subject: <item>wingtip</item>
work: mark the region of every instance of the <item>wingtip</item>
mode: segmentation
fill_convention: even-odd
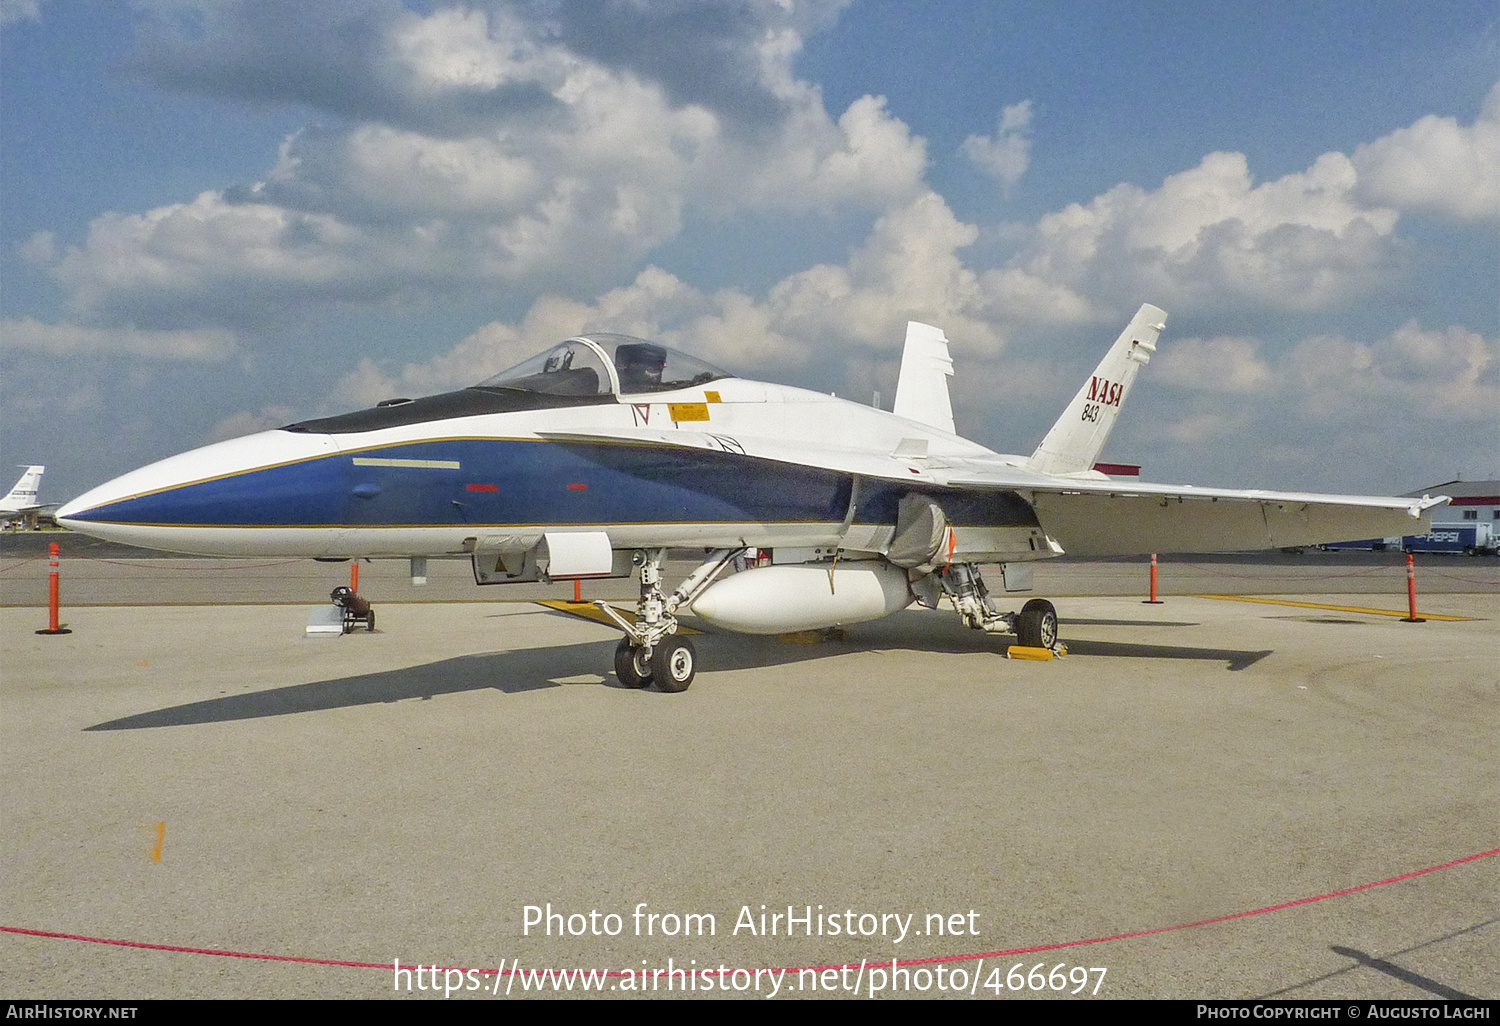
[[[1441,495],[1434,497],[1424,493],[1421,499],[1409,506],[1407,512],[1413,517],[1420,517],[1422,513],[1431,508],[1450,502],[1452,497],[1445,495]]]

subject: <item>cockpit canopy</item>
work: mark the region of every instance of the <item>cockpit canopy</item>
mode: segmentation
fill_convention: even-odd
[[[539,355],[467,389],[416,399],[390,399],[371,409],[291,424],[282,430],[344,434],[474,415],[609,404],[635,396],[691,388],[732,375],[697,359],[658,344],[630,336],[610,333],[596,333],[572,338]]]
[[[659,344],[626,335],[610,333],[596,333],[567,340],[557,346],[475,386],[479,388],[510,389],[559,396],[629,395],[667,392],[696,386],[732,375],[702,361]]]

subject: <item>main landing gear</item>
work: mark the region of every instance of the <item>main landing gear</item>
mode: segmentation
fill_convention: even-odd
[[[660,691],[674,693],[687,690],[696,674],[697,660],[694,646],[687,638],[675,637],[679,626],[674,614],[676,610],[690,604],[731,565],[744,548],[715,550],[672,594],[663,592],[661,566],[666,557],[667,549],[637,551],[633,560],[639,574],[640,594],[633,620],[601,601],[594,603],[625,633],[615,650],[614,667],[619,682],[627,688],[644,688],[654,683]],[[989,633],[1015,634],[1018,646],[1060,652],[1057,613],[1050,601],[1030,599],[1019,612],[1000,613],[994,609],[977,564],[955,562],[933,573],[966,626]]]
[[[661,588],[661,565],[667,554],[666,548],[636,552],[633,561],[639,572],[640,594],[633,622],[602,601],[595,603],[626,635],[617,645],[614,662],[617,677],[624,687],[643,688],[654,682],[659,690],[670,693],[686,691],[695,676],[697,665],[695,648],[687,638],[673,637],[679,626],[674,614],[677,609],[687,605],[722,573],[744,548],[716,550],[669,596]]]
[[[1054,607],[1050,602],[1040,599],[1032,599],[1025,604],[1015,620],[1015,632],[1020,646],[1050,649],[1055,650],[1058,642],[1058,618]]]
[[[999,613],[994,609],[977,565],[970,563],[951,564],[937,572],[938,579],[961,619],[969,627],[989,633],[1014,633],[1020,646],[1058,651],[1058,620],[1055,608],[1050,602],[1040,599],[1029,600],[1018,613]]]

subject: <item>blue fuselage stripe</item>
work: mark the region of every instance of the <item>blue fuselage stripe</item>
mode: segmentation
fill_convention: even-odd
[[[357,527],[546,524],[769,522],[838,522],[846,515],[852,483],[849,475],[728,454],[627,445],[543,442],[509,439],[449,439],[360,450],[357,455],[346,452],[196,482],[133,497],[81,512],[77,520],[147,525],[235,527]]]

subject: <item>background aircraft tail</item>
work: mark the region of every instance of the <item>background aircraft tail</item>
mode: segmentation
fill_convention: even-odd
[[[26,466],[25,472],[5,497],[0,500],[0,510],[14,512],[36,506],[40,480],[45,470],[45,466],[39,465]]]
[[[1154,306],[1144,303],[1026,463],[1026,470],[1053,475],[1079,474],[1091,471],[1118,416],[1124,400],[1141,366],[1147,363],[1165,326],[1166,312]]]

